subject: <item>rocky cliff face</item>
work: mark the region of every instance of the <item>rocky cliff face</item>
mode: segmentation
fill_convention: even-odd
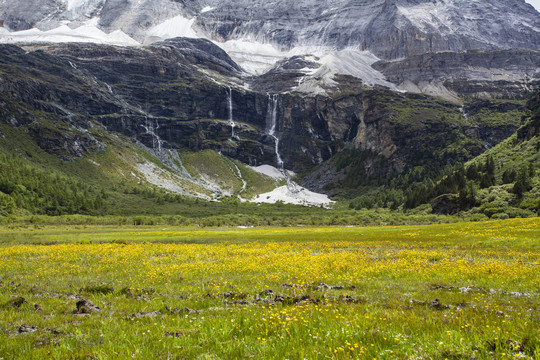
[[[336,77],[338,93],[312,96],[293,92],[274,95],[252,90],[258,82],[257,78],[250,79],[250,86],[245,83],[238,68],[222,50],[205,40],[176,39],[141,48],[127,48],[86,44],[28,46],[24,49],[11,45],[0,46],[4,55],[0,60],[0,120],[30,133],[40,147],[65,159],[72,159],[103,148],[98,139],[88,133],[90,129],[124,134],[149,147],[198,150],[213,149],[250,165],[277,164],[274,139],[269,132],[274,114],[276,119],[275,134],[280,140],[279,149],[286,168],[299,172],[311,172],[313,168],[331,159],[346,148],[363,152],[365,175],[382,177],[402,172],[419,165],[437,168],[458,160],[466,160],[510,135],[518,126],[513,123],[470,122],[463,116],[458,105],[425,96],[400,94],[386,89],[367,89],[356,79],[349,77]],[[325,182],[307,178],[306,184],[316,190],[324,190]],[[488,102],[466,108],[473,115],[492,105]],[[235,129],[233,134],[231,126],[231,105]],[[270,79],[262,77],[263,84]],[[499,110],[511,112],[514,108]]]
[[[437,174],[444,166],[469,159],[511,135],[519,127],[524,101],[515,100],[540,87],[540,14],[522,0],[371,0],[281,0],[265,1],[229,0],[28,0],[23,7],[18,0],[0,0],[0,43],[18,43],[23,47],[0,44],[0,122],[27,132],[41,148],[68,161],[105,147],[99,133],[123,134],[152,150],[167,166],[175,168],[174,159],[161,158],[166,149],[213,150],[251,165],[271,164],[301,173],[305,185],[312,190],[340,195],[340,188],[377,184],[400,175],[418,181]]]
[[[483,1],[447,0],[443,1],[421,0],[377,0],[373,1],[341,0],[304,0],[296,1],[194,0],[188,1],[158,0],[133,2],[124,0],[96,0],[74,1],[61,0],[27,1],[24,8],[15,0],[7,0],[0,3],[0,17],[9,30],[24,30],[35,26],[42,29],[51,29],[66,21],[76,26],[92,18],[99,19],[99,26],[107,32],[122,30],[136,39],[143,39],[151,35],[148,30],[177,15],[193,21],[193,28],[201,36],[220,41],[248,38],[263,43],[271,43],[282,49],[288,49],[299,46],[324,46],[340,49],[351,47],[370,50],[382,58],[391,59],[423,53],[447,50],[533,48],[540,47],[540,38],[537,30],[540,26],[540,15],[523,0],[509,2],[501,0]]]
[[[140,41],[155,35],[154,27],[176,16],[181,16],[197,35],[220,41],[247,39],[273,44],[280,49],[289,49],[301,46],[322,46],[340,49],[351,47],[368,50],[385,59],[394,59],[427,52],[483,49],[539,48],[540,44],[538,29],[540,25],[540,15],[523,0],[509,2],[502,0],[481,1],[451,0],[360,0],[301,0],[297,1],[197,0],[184,1],[164,0],[129,1],[125,0],[91,0],[79,1],[57,0],[28,0],[22,8],[17,0],[5,0],[0,5],[0,17],[9,30],[23,30],[31,28],[50,29],[66,22],[75,27],[91,19],[98,19],[100,28],[107,32],[121,30]]]
[[[397,58],[420,53],[449,50],[512,48],[538,48],[538,33],[531,26],[538,26],[539,16],[533,8],[522,1],[510,3],[502,1],[427,1],[423,0],[361,1],[342,0],[334,1],[322,1],[302,0],[293,2],[286,1],[266,2],[253,6],[254,2],[232,1],[225,5],[220,1],[209,2],[217,9],[201,14],[195,23],[209,34],[226,39],[250,36],[260,40],[269,40],[287,48],[298,46],[328,45],[339,49],[352,46],[369,49],[382,58]]]
[[[412,56],[402,60],[390,61],[380,61],[373,64],[373,68],[383,73],[389,81],[396,84],[403,90],[421,92],[423,87],[438,86],[459,95],[479,97],[509,97],[516,96],[540,87],[540,50],[506,50],[504,51],[471,51],[455,53],[451,52],[431,53]]]

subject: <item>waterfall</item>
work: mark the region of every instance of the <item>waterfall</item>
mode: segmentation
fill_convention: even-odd
[[[459,109],[466,121],[470,120],[469,119],[468,114],[467,114],[464,106],[461,106]]]
[[[269,99],[271,103],[270,112],[271,110],[270,120],[271,118],[271,126],[268,133],[275,141],[275,155],[276,153],[278,168],[287,179],[287,175],[285,170],[283,161],[279,152],[279,146],[280,140],[275,134],[277,124],[277,120],[278,100],[279,100],[278,95],[269,96]]]
[[[228,96],[229,114],[229,123],[231,127],[231,141],[234,137],[235,139],[235,129],[236,125],[234,121],[233,114],[233,106],[232,93],[232,89],[229,85],[228,87],[229,97]]]
[[[273,138],[275,143],[275,151],[277,162],[278,168],[285,178],[287,182],[287,186],[290,191],[294,193],[298,192],[297,185],[291,180],[287,171],[285,170],[284,163],[279,150],[280,140],[276,134],[277,120],[278,105],[279,101],[279,96],[276,94],[272,95],[272,96],[268,95],[269,101],[269,109],[271,124],[267,134]]]
[[[237,196],[239,200],[243,201],[247,201],[242,197],[242,193],[246,190],[247,186],[247,183],[243,176],[241,171],[239,167],[235,164],[233,163],[234,166],[237,173],[238,178],[242,181],[243,185],[241,190],[239,191]]]
[[[145,123],[141,126],[146,130],[146,134],[150,135],[152,138],[152,148],[154,151],[161,152],[164,141],[160,138],[157,132],[159,128],[159,123],[157,119],[155,119],[155,124],[153,120],[149,120],[148,116],[146,114],[145,116]]]
[[[104,83],[104,84],[107,88],[110,94],[114,94],[114,92],[112,86],[105,82]]]

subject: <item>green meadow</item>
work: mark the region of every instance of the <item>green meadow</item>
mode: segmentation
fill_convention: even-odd
[[[181,228],[164,225],[154,226],[62,225],[3,227],[0,232],[0,359],[413,359],[540,359],[540,219],[532,218],[468,223],[381,227],[325,227]]]

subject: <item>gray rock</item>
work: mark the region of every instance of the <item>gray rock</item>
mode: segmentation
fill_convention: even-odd
[[[76,303],[76,307],[77,309],[75,313],[78,314],[89,314],[102,311],[100,309],[100,308],[90,301],[86,299],[82,299]]]
[[[400,86],[404,90],[418,92],[411,84],[417,85],[420,90],[427,85],[438,84],[457,94],[475,97],[514,97],[522,94],[524,87],[533,88],[540,86],[540,79],[537,79],[540,60],[540,50],[519,50],[450,52],[429,53],[411,56],[404,59],[392,61],[380,61],[372,65],[374,69],[383,73],[389,81]]]
[[[226,52],[207,39],[199,39],[183,38],[179,37],[165,40],[152,45],[152,48],[156,50],[163,47],[169,47],[177,51],[185,57],[185,60],[194,65],[208,66],[215,70],[237,71],[241,71],[241,69],[230,57]]]
[[[466,0],[439,1],[427,0],[280,0],[276,1],[218,0],[199,1],[151,0],[136,2],[125,0],[87,0],[70,9],[62,0],[28,0],[22,8],[17,0],[7,0],[0,4],[0,18],[10,30],[22,30],[35,26],[46,29],[57,26],[61,21],[67,21],[76,26],[89,18],[99,18],[99,27],[108,32],[120,29],[140,41],[147,39],[148,29],[174,16],[181,15],[187,18],[195,18],[195,27],[202,36],[219,41],[250,38],[264,43],[272,43],[285,50],[297,46],[324,46],[340,49],[351,47],[370,50],[382,58],[393,59],[435,51],[460,51],[470,49],[484,49],[539,48],[540,36],[537,30],[540,26],[540,14],[523,0],[511,2],[500,0],[470,2]],[[206,6],[214,7],[211,11],[200,12]]]
[[[151,318],[162,315],[160,314],[162,313],[158,310],[151,312],[143,312],[135,313],[129,316],[129,319],[146,318]]]
[[[28,333],[32,333],[37,331],[37,328],[34,326],[21,325],[17,330],[18,335],[19,334]]]

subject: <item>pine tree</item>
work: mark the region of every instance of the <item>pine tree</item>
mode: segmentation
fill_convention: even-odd
[[[517,174],[516,174],[515,170],[507,170],[503,173],[502,178],[503,185],[504,184],[508,184],[513,183],[516,179]]]
[[[473,164],[468,167],[467,168],[466,175],[468,180],[478,180],[479,178],[478,169],[476,165],[474,164]]]
[[[534,165],[531,161],[528,166],[528,174],[530,179],[532,179],[536,174],[536,170]]]
[[[495,173],[495,165],[494,160],[492,156],[490,156],[486,159],[485,170],[486,174],[490,175],[494,175]]]
[[[461,206],[463,209],[467,209],[476,205],[477,201],[476,198],[477,192],[473,182],[471,181],[472,182],[468,182],[466,186],[461,189],[459,193],[459,202]]]
[[[522,197],[524,193],[530,190],[531,186],[528,169],[524,167],[520,171],[516,182],[514,185],[513,189],[513,193],[517,195],[518,197]]]

